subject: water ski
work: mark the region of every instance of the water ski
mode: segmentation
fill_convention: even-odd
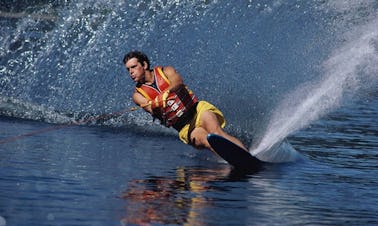
[[[263,162],[256,158],[239,146],[221,136],[214,134],[208,134],[207,139],[209,143],[216,153],[236,169],[246,171],[256,171],[261,169]]]

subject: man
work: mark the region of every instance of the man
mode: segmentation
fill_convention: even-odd
[[[207,135],[211,133],[220,135],[226,138],[247,150],[239,140],[223,131],[226,122],[221,111],[211,104],[205,101],[198,101],[196,96],[183,83],[182,77],[176,71],[172,66],[150,68],[150,63],[148,58],[144,53],[137,51],[132,51],[125,55],[123,62],[131,78],[136,84],[136,88],[132,97],[134,102],[148,112],[155,118],[158,118],[165,126],[175,128],[179,133],[179,137],[184,143],[192,145],[197,148],[206,148],[212,150],[207,140]]]

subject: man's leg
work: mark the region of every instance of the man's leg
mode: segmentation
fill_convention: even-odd
[[[221,127],[217,117],[216,114],[210,111],[205,111],[201,114],[200,119],[200,127],[194,129],[191,134],[191,140],[195,147],[199,148],[203,148],[204,147],[210,149],[212,149],[211,148],[207,140],[207,135],[210,133],[216,134],[222,136],[238,145],[244,149],[247,150],[240,140],[230,135],[223,131]]]

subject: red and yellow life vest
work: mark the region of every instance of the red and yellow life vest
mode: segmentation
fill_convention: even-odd
[[[185,85],[181,85],[170,91],[167,100],[166,107],[158,109],[154,113],[162,122],[167,127],[173,126],[175,128],[179,130],[183,125],[183,121],[187,121],[189,117],[189,113],[194,112],[190,109],[199,101],[192,91],[188,89]],[[170,82],[164,73],[162,67],[156,67],[153,69],[154,73],[154,84],[150,85],[145,84],[141,84],[137,85],[136,90],[145,97],[148,101],[153,100],[159,95],[165,91],[167,91],[171,83]]]

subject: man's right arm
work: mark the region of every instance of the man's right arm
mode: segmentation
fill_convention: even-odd
[[[152,112],[151,103],[148,101],[147,100],[144,96],[137,92],[134,92],[133,96],[132,96],[134,103],[141,107],[146,111],[151,114],[152,114]]]

